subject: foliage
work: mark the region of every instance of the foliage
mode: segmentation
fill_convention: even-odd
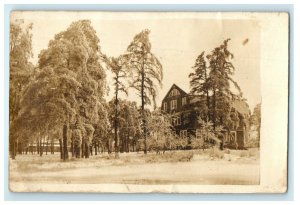
[[[168,115],[161,112],[160,109],[156,109],[158,110],[153,111],[149,117],[148,122],[149,129],[150,133],[150,135],[147,140],[148,142],[149,150],[154,150],[158,153],[161,151],[165,152],[167,150],[175,149],[177,145],[177,140],[175,135],[172,130],[171,118],[172,117]]]
[[[211,88],[213,94],[212,99],[212,111],[213,115],[212,119],[214,124],[214,127],[218,125],[226,125],[228,117],[230,114],[230,109],[231,101],[237,99],[241,98],[242,94],[239,85],[233,80],[232,76],[234,73],[235,67],[230,60],[234,57],[232,53],[228,50],[228,43],[231,39],[226,39],[220,46],[215,48],[207,57],[209,64],[209,68],[210,70],[208,79],[208,83]],[[230,87],[230,83],[234,85],[237,90],[239,94],[238,95],[231,91]]]
[[[118,123],[118,134],[120,141],[120,148],[121,152],[123,152],[129,150],[130,143],[135,145],[140,137],[141,130],[140,129],[140,116],[139,111],[135,102],[133,102],[125,100],[119,100],[118,106],[119,114],[117,119]],[[108,111],[109,115],[110,127],[111,133],[114,129],[115,125],[115,112],[114,108],[115,102],[116,101],[112,100],[108,103]]]
[[[154,104],[154,109],[156,106],[155,99],[157,95],[157,84],[161,85],[163,76],[162,67],[161,63],[159,61],[151,51],[151,44],[149,38],[150,30],[144,30],[136,35],[133,40],[130,44],[127,49],[128,53],[124,57],[126,60],[126,65],[131,75],[131,79],[130,86],[135,89],[138,93],[138,95],[141,99],[141,110],[142,122],[144,141],[144,149],[145,155],[147,152],[147,146],[146,142],[147,134],[147,125],[145,113],[145,106],[151,104],[151,100]]]
[[[192,138],[191,141],[191,145],[193,149],[204,149],[206,148],[206,144],[204,138]]]
[[[16,157],[15,156],[15,143],[19,135],[14,133],[19,129],[13,124],[18,124],[20,123],[15,121],[19,114],[22,106],[21,103],[22,93],[25,87],[33,75],[34,70],[34,66],[29,61],[32,56],[32,24],[25,24],[23,20],[15,20],[10,23],[10,43],[9,41],[10,49],[10,54],[9,52],[10,60],[10,68],[9,103],[9,109],[10,131],[10,149],[12,158]],[[28,138],[24,139],[20,138],[20,142],[24,143],[28,142]]]
[[[258,134],[258,138],[257,141],[258,145],[257,145],[259,148],[260,144],[260,137],[261,121],[261,103],[260,103],[256,105],[253,111],[253,113],[250,118],[250,123],[255,126]],[[253,146],[255,146],[254,144]]]
[[[92,124],[100,123],[103,119],[99,117],[99,110],[103,111],[103,96],[105,93],[105,73],[99,62],[98,55],[100,51],[99,40],[94,29],[91,26],[91,22],[87,20],[80,20],[82,21],[73,22],[67,30],[55,35],[54,39],[50,41],[47,49],[41,51],[39,58],[39,63],[35,77],[29,84],[24,91],[24,95],[22,99],[22,110],[18,120],[20,121],[19,125],[22,125],[20,132],[30,129],[31,135],[45,135],[51,130],[60,130],[64,127],[63,138],[67,139],[68,133],[67,133],[69,125],[74,124],[76,120],[81,123],[86,135],[85,137],[89,143],[93,133]],[[64,140],[66,144],[68,140]],[[64,148],[67,149],[67,144]]]
[[[205,106],[199,106],[199,111],[200,113],[204,113],[206,114],[205,118],[208,120],[210,119],[210,115],[209,111],[210,107],[210,102],[209,93],[210,89],[208,79],[208,73],[209,71],[206,63],[204,55],[205,53],[204,51],[197,57],[194,67],[193,65],[194,72],[193,72],[189,74],[191,91],[192,94],[201,95],[206,96],[206,102]]]
[[[115,157],[118,158],[119,156],[119,132],[118,130],[120,125],[119,118],[120,113],[119,115],[120,110],[119,105],[119,94],[122,92],[126,94],[127,96],[127,88],[124,81],[126,81],[127,73],[124,66],[123,67],[124,62],[122,56],[118,58],[112,58],[108,59],[108,58],[104,56],[105,61],[107,65],[111,70],[113,74],[114,90],[114,96],[115,94],[114,103],[114,113],[110,113],[115,116],[114,117],[114,123],[113,121],[115,140],[114,138],[115,144]]]
[[[193,72],[189,74],[190,81],[191,93],[200,96],[205,96],[206,103],[200,102],[196,105],[200,117],[206,121],[212,121],[214,133],[213,134],[220,138],[223,131],[229,131],[232,129],[236,129],[239,125],[240,120],[238,111],[232,108],[232,103],[237,100],[244,100],[242,97],[242,93],[240,88],[236,81],[234,81],[232,77],[236,68],[231,61],[234,57],[232,53],[229,51],[228,46],[230,39],[226,39],[221,45],[215,48],[205,57],[204,50],[197,58],[195,64],[193,67]],[[197,144],[201,145],[201,141],[195,139],[194,146]],[[216,130],[218,126],[222,126],[222,132]],[[211,131],[208,134],[212,135]]]

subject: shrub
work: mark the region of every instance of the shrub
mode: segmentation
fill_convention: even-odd
[[[192,138],[191,140],[191,144],[192,148],[197,149],[203,148],[204,146],[204,142],[203,138]]]

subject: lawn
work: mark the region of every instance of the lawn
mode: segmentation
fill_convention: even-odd
[[[102,154],[96,156],[92,156],[88,159],[75,159],[73,158],[66,162],[62,162],[59,158],[59,152],[52,155],[45,155],[41,157],[37,155],[18,155],[15,161],[10,159],[10,189],[13,191],[49,191],[53,192],[61,190],[72,190],[74,186],[81,187],[81,190],[89,190],[85,187],[94,187],[100,184],[109,186],[113,184],[157,185],[255,185],[259,184],[259,149],[251,149],[249,150],[226,150],[222,151],[216,150],[169,151],[164,154],[149,153],[145,155],[142,153],[121,153],[119,159],[115,159],[114,155]]]

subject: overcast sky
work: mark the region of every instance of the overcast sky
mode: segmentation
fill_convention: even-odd
[[[157,98],[157,104],[160,106],[162,100],[172,85],[174,83],[189,93],[189,80],[188,75],[191,71],[196,58],[202,51],[208,53],[217,46],[218,46],[227,38],[231,38],[229,45],[229,49],[234,55],[233,64],[236,68],[235,75],[232,77],[238,82],[251,109],[261,101],[260,80],[260,30],[258,22],[254,19],[242,14],[229,15],[194,13],[189,15],[172,13],[159,14],[155,13],[148,14],[142,13],[124,13],[70,12],[66,13],[62,12],[21,12],[11,15],[12,19],[17,18],[23,18],[27,22],[33,22],[33,63],[37,62],[39,52],[47,47],[49,40],[53,39],[55,34],[67,29],[71,22],[82,19],[90,19],[95,30],[100,40],[101,51],[108,56],[118,56],[126,51],[127,46],[129,45],[135,35],[144,29],[151,29],[150,40],[152,44],[152,51],[163,65],[163,86]],[[128,98],[135,100],[139,103],[140,101],[132,91]],[[108,82],[110,82],[110,76],[107,70],[108,78]],[[247,43],[243,43],[245,39],[249,39]]]

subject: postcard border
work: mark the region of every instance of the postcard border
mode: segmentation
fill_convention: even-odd
[[[254,5],[246,4],[242,5],[238,4],[227,5],[223,4],[216,5],[208,4],[187,4],[183,5],[165,4],[157,5],[159,4],[133,4],[107,5],[79,4],[75,5],[65,4],[60,5],[56,4],[49,5],[30,4],[26,5],[18,4],[4,4],[4,38],[5,42],[4,63],[4,100],[5,111],[4,115],[5,119],[4,132],[4,199],[7,201],[42,201],[46,200],[51,201],[93,201],[97,200],[118,201],[141,201],[145,200],[158,201],[222,201],[238,201],[242,200],[253,201],[261,200],[265,201],[270,200],[281,200],[279,201],[293,200],[294,196],[294,148],[293,144],[294,140],[294,102],[294,66],[293,62],[294,52],[294,6],[291,4],[258,4]],[[9,13],[14,10],[49,10],[53,11],[57,10],[72,11],[152,11],[176,11],[181,12],[205,11],[214,12],[218,11],[223,12],[242,12],[285,12],[289,13],[290,26],[289,37],[289,90],[288,94],[289,98],[288,119],[288,189],[285,194],[153,194],[125,194],[73,193],[13,193],[8,190],[8,143],[9,111],[8,107],[9,91]]]

